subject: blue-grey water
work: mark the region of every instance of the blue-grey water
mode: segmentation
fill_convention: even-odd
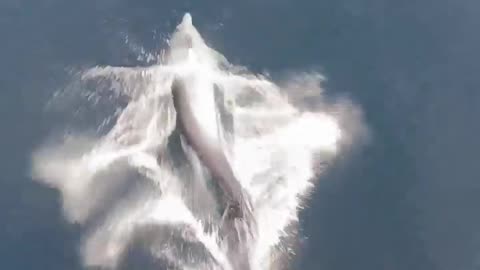
[[[126,46],[125,38],[149,50],[158,49],[186,11],[192,12],[196,26],[208,42],[234,62],[260,72],[267,71],[273,76],[289,70],[319,70],[328,78],[325,87],[329,96],[347,95],[361,107],[372,135],[369,144],[360,146],[335,164],[318,184],[301,216],[301,244],[292,269],[348,270],[352,269],[471,270],[480,268],[480,184],[479,159],[480,103],[479,48],[480,2],[471,0],[404,1],[382,0],[254,0],[236,1],[84,0],[1,0],[0,5],[0,158],[0,269],[82,269],[78,251],[81,235],[78,227],[67,223],[62,216],[60,197],[55,191],[30,180],[30,152],[52,132],[53,124],[62,120],[62,115],[46,113],[44,108],[52,93],[68,80],[68,71],[74,68],[101,65],[137,66],[149,64]]]

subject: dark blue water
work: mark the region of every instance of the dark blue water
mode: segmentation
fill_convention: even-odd
[[[57,192],[31,181],[28,175],[29,156],[33,148],[42,142],[62,116],[45,113],[43,108],[50,95],[67,81],[69,68],[97,65],[146,65],[125,44],[126,37],[149,50],[163,47],[162,38],[172,31],[185,11],[191,11],[196,25],[207,41],[233,61],[247,66],[254,70],[276,74],[289,70],[321,70],[328,80],[325,86],[330,96],[347,95],[362,107],[372,135],[371,144],[355,149],[352,154],[342,157],[321,181],[302,215],[302,234],[306,236],[295,262],[297,269],[360,270],[379,270],[480,269],[480,141],[480,75],[479,48],[480,2],[471,0],[404,1],[384,0],[283,0],[205,1],[115,0],[1,0],[0,5],[0,162],[0,269],[81,269],[78,247],[81,240],[79,228],[66,223],[61,215],[61,204]]]

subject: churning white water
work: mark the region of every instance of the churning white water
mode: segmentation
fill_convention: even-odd
[[[218,123],[203,121],[204,126],[214,136],[218,136],[241,184],[251,196],[258,234],[244,244],[251,269],[273,269],[289,225],[296,221],[302,197],[313,185],[313,180],[319,177],[326,164],[336,156],[343,145],[352,140],[352,134],[339,123],[350,110],[341,109],[349,105],[317,106],[317,111],[306,111],[297,97],[302,96],[321,101],[320,76],[315,74],[294,75],[279,84],[230,64],[222,55],[207,46],[193,25],[191,16],[186,14],[169,41],[169,48],[161,53],[157,64],[149,67],[95,67],[83,72],[79,81],[99,84],[109,81],[111,95],[107,95],[112,103],[118,102],[118,110],[107,117],[101,127],[105,132],[98,136],[89,136],[79,131],[65,135],[61,143],[47,143],[34,152],[32,169],[34,178],[61,191],[64,214],[69,221],[84,225],[87,231],[81,248],[84,265],[116,268],[123,263],[125,255],[140,247],[147,250],[154,264],[171,269],[236,269],[230,251],[238,248],[230,246],[221,232],[221,215],[215,193],[197,160],[175,162],[176,157],[167,150],[168,137],[175,129],[176,113],[172,104],[170,88],[174,75],[191,83],[193,90],[191,100],[199,120],[205,119],[220,102],[227,112],[218,111]],[[104,90],[97,90],[84,95],[88,101],[104,98]],[[215,91],[222,93],[223,99],[214,99]],[[225,120],[224,113],[231,115],[232,121]]]

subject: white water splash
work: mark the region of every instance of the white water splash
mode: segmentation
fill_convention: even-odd
[[[192,19],[188,13],[169,41],[170,47],[157,65],[145,68],[96,67],[84,72],[80,80],[100,83],[108,80],[115,95],[109,95],[113,102],[121,96],[128,99],[127,105],[106,119],[117,117],[115,123],[106,133],[96,138],[82,138],[81,134],[69,135],[63,143],[45,145],[33,154],[33,177],[61,191],[64,213],[69,221],[87,225],[89,229],[82,248],[84,261],[87,266],[117,267],[134,242],[140,238],[152,257],[170,268],[189,269],[234,269],[218,227],[220,220],[214,193],[208,187],[208,180],[202,175],[185,173],[185,168],[176,166],[167,153],[166,142],[175,127],[175,114],[169,94],[173,76],[200,76],[205,82],[215,83],[224,95],[226,108],[233,116],[234,128],[225,130],[224,147],[239,180],[251,196],[259,233],[257,238],[248,243],[249,258],[252,269],[272,269],[275,255],[288,226],[296,221],[301,198],[313,185],[312,180],[321,173],[321,164],[331,160],[338,152],[343,138],[351,138],[352,134],[345,134],[338,117],[321,111],[307,112],[290,104],[288,94],[303,95],[299,91],[318,96],[322,94],[319,85],[321,76],[316,75],[306,78],[297,76],[287,82],[288,87],[283,88],[263,77],[251,74],[229,64],[223,56],[207,46],[192,24]],[[201,97],[213,93],[197,93],[198,107],[205,106]],[[85,95],[90,99],[100,98],[101,94],[100,90]],[[301,89],[307,80],[309,89]],[[295,89],[295,93],[288,93],[288,89]]]

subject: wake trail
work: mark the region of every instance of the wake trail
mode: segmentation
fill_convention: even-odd
[[[118,103],[118,110],[105,118],[111,125],[102,126],[105,132],[97,136],[88,136],[80,132],[67,134],[62,142],[47,143],[39,147],[33,154],[32,170],[34,178],[59,190],[61,194],[64,214],[70,222],[83,224],[88,228],[82,246],[82,255],[85,266],[120,267],[136,243],[147,249],[155,264],[177,269],[236,269],[231,253],[232,248],[221,232],[221,207],[215,199],[217,195],[199,161],[191,158],[186,162],[178,158],[178,153],[169,149],[169,138],[175,130],[176,113],[173,107],[170,87],[175,77],[199,77],[204,82],[216,85],[215,92],[201,86],[195,94],[196,116],[201,119],[211,105],[204,98],[209,95],[222,96],[215,102],[221,102],[226,112],[218,111],[219,130],[210,130],[218,135],[223,149],[240,183],[252,200],[252,207],[258,235],[243,243],[243,251],[248,253],[250,269],[274,269],[276,258],[282,256],[282,240],[287,236],[289,227],[297,221],[302,198],[310,190],[327,163],[333,160],[340,150],[343,140],[352,136],[344,131],[337,115],[322,110],[308,111],[290,102],[291,95],[302,95],[301,91],[322,95],[319,77],[315,74],[316,89],[301,89],[303,81],[313,79],[299,76],[289,79],[288,88],[277,84],[264,77],[243,71],[229,63],[223,55],[207,46],[193,25],[191,16],[187,13],[169,40],[169,48],[160,54],[165,56],[155,65],[148,67],[95,67],[83,72],[77,80],[100,86],[87,95],[89,99],[102,98],[104,91],[115,92],[109,98],[112,104]],[[108,91],[99,87],[106,82],[110,83]],[[120,98],[128,102],[120,107]],[[224,118],[227,113],[232,119]]]

